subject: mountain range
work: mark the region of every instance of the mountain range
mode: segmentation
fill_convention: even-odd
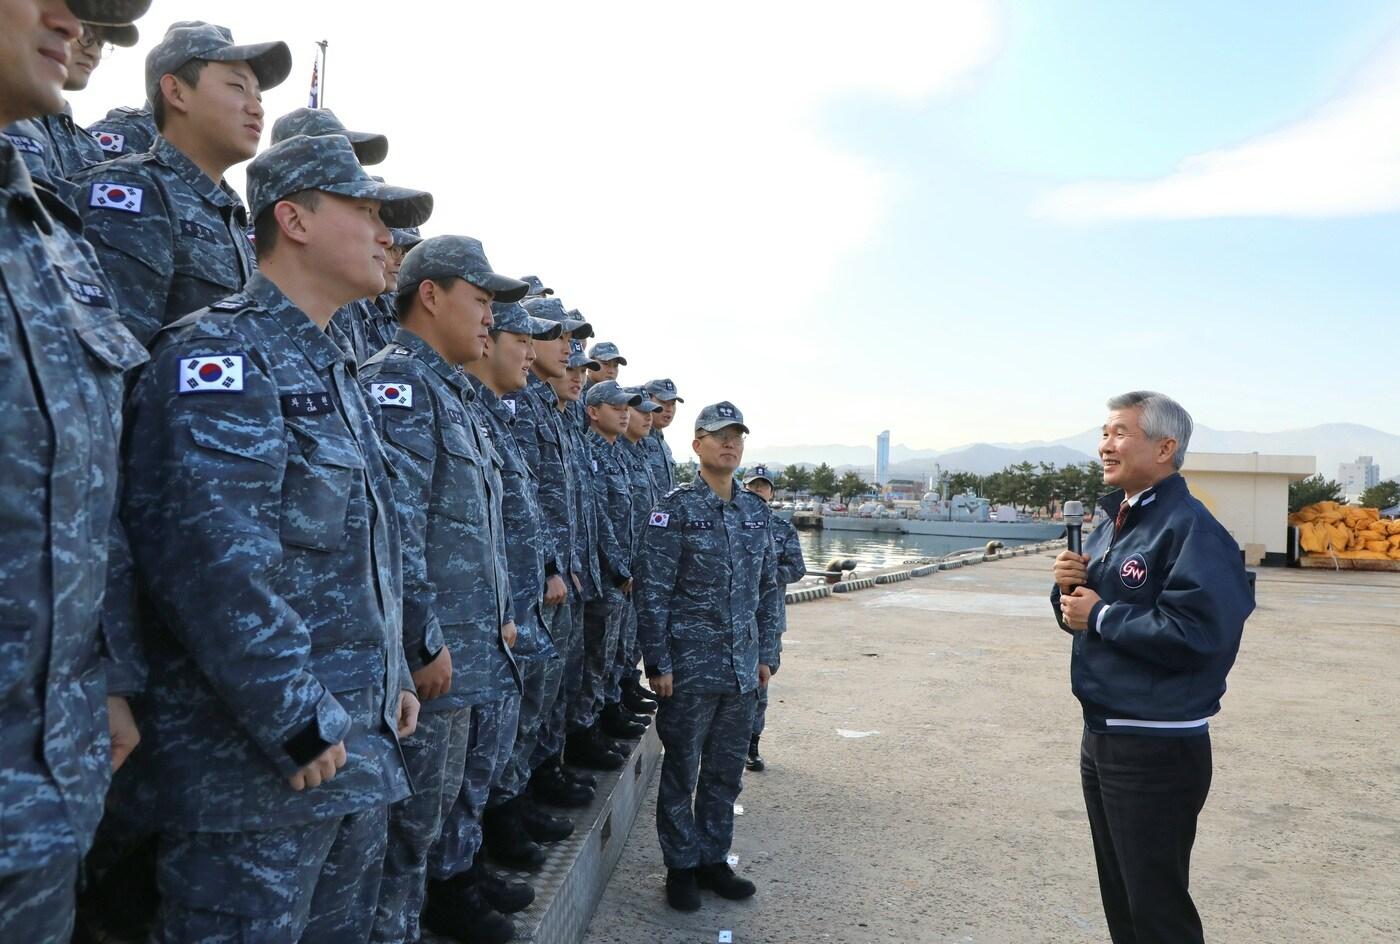
[[[1360,424],[1332,423],[1302,429],[1271,432],[1220,430],[1198,424],[1193,433],[1190,450],[1204,452],[1310,455],[1317,457],[1317,470],[1329,478],[1336,478],[1339,463],[1355,461],[1358,456],[1369,455],[1380,466],[1383,478],[1400,473],[1400,436]],[[945,470],[987,474],[1024,461],[1054,463],[1059,466],[1095,459],[1100,430],[1093,428],[1058,440],[1011,443],[976,443],[943,450],[891,445],[891,476],[909,478],[928,476],[938,466]],[[751,450],[752,459],[777,466],[795,463],[811,466],[825,461],[839,472],[850,470],[872,474],[875,457],[875,447],[830,444],[767,447]]]

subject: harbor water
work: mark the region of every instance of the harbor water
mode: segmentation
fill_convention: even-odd
[[[973,538],[854,531],[798,530],[799,540],[809,570],[821,570],[833,558],[850,558],[857,562],[860,571],[900,564],[908,560],[944,556],[960,550],[984,548],[989,538],[979,541]],[[998,539],[1007,547],[1036,542],[1030,540]]]

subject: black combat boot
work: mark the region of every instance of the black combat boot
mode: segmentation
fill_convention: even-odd
[[[516,800],[517,815],[524,829],[537,844],[558,842],[570,836],[574,830],[574,822],[566,817],[552,815],[536,807],[528,793],[522,793]]]
[[[759,772],[765,770],[765,763],[759,752],[760,735],[752,735],[750,740],[746,764],[746,768],[750,771]]]
[[[633,716],[623,710],[619,703],[609,703],[601,712],[597,726],[607,735],[615,738],[633,740],[642,737],[646,731],[646,725],[633,720]]]
[[[665,884],[667,901],[673,909],[684,912],[694,912],[700,908],[701,901],[697,886],[696,870],[685,868],[668,870]]]
[[[476,944],[504,944],[514,938],[515,930],[513,922],[487,904],[470,871],[445,881],[428,880],[426,902],[420,921],[425,930],[454,941]]]
[[[566,746],[566,756],[568,763],[578,766],[603,771],[619,770],[625,763],[625,756],[612,750],[600,741],[593,728],[577,729],[568,735]]]
[[[498,862],[506,866],[527,871],[537,871],[546,860],[546,854],[542,847],[533,841],[521,822],[517,797],[495,808],[487,808],[482,817],[482,825],[484,844],[488,853]]]
[[[591,788],[597,788],[597,778],[591,774],[565,765],[562,752],[553,755],[552,761],[561,775],[566,779]]]
[[[625,708],[635,714],[654,714],[658,707],[658,702],[652,699],[637,681],[627,680],[623,682],[622,690],[623,694],[622,702]]]
[[[732,900],[741,900],[752,896],[757,890],[752,882],[735,875],[731,867],[724,861],[700,866],[695,870],[697,887],[712,890],[722,897]]]
[[[485,865],[483,852],[479,850],[471,869],[472,878],[480,892],[482,899],[493,909],[503,914],[512,914],[527,908],[535,900],[535,891],[531,885],[522,881],[512,881],[495,874]]]
[[[539,802],[569,808],[579,808],[588,806],[593,800],[595,792],[592,788],[568,778],[554,760],[552,757],[533,772],[530,781],[530,790]]]

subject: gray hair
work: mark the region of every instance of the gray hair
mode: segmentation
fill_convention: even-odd
[[[1178,403],[1169,397],[1153,391],[1134,391],[1110,398],[1107,403],[1109,410],[1140,409],[1140,426],[1146,436],[1152,440],[1175,439],[1177,446],[1173,459],[1173,466],[1179,471],[1184,463],[1193,428],[1193,422],[1189,413]]]

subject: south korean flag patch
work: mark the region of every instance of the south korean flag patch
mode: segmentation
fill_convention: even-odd
[[[123,153],[125,149],[125,136],[119,133],[94,130],[89,132],[92,137],[103,150],[110,153],[119,154]]]
[[[652,527],[663,528],[669,528],[669,514],[662,512],[651,512],[648,524]]]
[[[143,200],[143,188],[116,183],[103,182],[93,184],[90,191],[89,206],[96,208],[102,208],[135,214],[141,213]]]
[[[178,390],[179,394],[208,393],[240,393],[244,390],[243,381],[244,357],[240,354],[217,354],[208,356],[187,358],[181,361]]]
[[[413,408],[413,390],[411,384],[401,383],[371,383],[370,388],[371,394],[379,405],[387,407]]]

